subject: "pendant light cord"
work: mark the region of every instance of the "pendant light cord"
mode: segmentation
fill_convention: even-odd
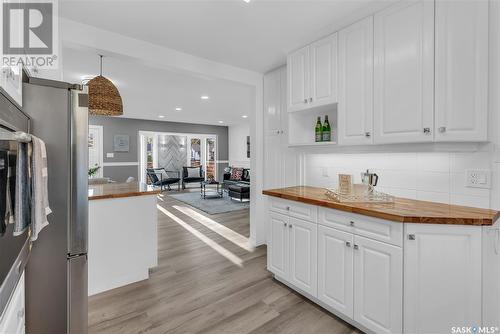
[[[102,69],[103,55],[99,55],[100,57],[100,76],[102,76]]]

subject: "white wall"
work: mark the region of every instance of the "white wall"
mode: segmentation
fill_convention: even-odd
[[[379,183],[376,189],[399,197],[478,207],[489,208],[490,204],[490,189],[469,188],[465,186],[465,170],[470,169],[490,169],[491,157],[490,152],[481,152],[456,153],[442,152],[414,153],[371,153],[349,154],[334,153],[326,154],[306,154],[305,161],[304,181],[306,185],[325,187],[337,187],[338,174],[343,173],[354,175],[354,182],[360,183],[360,173],[368,168],[379,175]]]
[[[228,126],[228,136],[229,158],[229,165],[232,166],[239,167],[250,168],[250,160],[247,156],[247,138],[250,134],[250,126],[247,122],[243,124]]]

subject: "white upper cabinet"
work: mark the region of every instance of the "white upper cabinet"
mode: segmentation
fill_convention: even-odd
[[[422,142],[433,141],[434,115],[434,1],[418,0],[420,1],[402,2],[392,6],[374,16],[374,142],[378,144],[389,143]]]
[[[293,112],[332,104],[337,102],[337,33],[332,35],[296,51],[289,55],[287,60],[288,72],[288,111]]]
[[[314,107],[332,104],[337,102],[337,34],[334,34],[328,37],[311,44],[310,49],[310,55],[311,61],[310,74],[311,84],[310,88],[309,107]]]
[[[373,142],[372,136],[373,130],[373,17],[369,17],[344,29],[339,32],[339,82],[338,125],[339,144],[347,145],[370,144]]]
[[[403,301],[403,257],[401,248],[355,235],[354,243],[354,320],[376,333],[402,333]]]
[[[294,111],[306,109],[310,96],[310,64],[309,45],[299,50],[288,56],[287,64],[288,72],[288,111]]]
[[[436,64],[435,135],[436,141],[487,141],[487,122],[488,104],[487,100],[488,82],[488,1],[448,1],[438,0],[436,4]]]
[[[266,136],[280,135],[282,130],[281,114],[282,116],[281,91],[281,70],[277,70],[269,73],[264,76],[264,129]]]
[[[404,315],[405,333],[442,333],[449,332],[452,326],[456,327],[481,325],[481,265],[482,261],[481,248],[481,229],[476,226],[461,226],[418,224],[406,224],[404,275],[404,294],[405,298]]]

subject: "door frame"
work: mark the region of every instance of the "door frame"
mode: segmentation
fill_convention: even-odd
[[[104,153],[104,149],[103,126],[101,125],[90,125],[89,123],[89,132],[90,134],[90,129],[94,128],[98,131],[99,135],[100,141],[99,145],[98,145],[100,153],[98,159],[98,163],[100,167],[99,171],[98,169],[97,177],[103,177],[104,161],[103,157]]]

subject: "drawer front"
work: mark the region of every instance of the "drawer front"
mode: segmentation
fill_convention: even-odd
[[[357,214],[349,213],[337,210],[324,208],[319,208],[319,223],[326,226],[336,228],[340,230],[353,233],[359,235],[398,246],[402,247],[403,233],[403,224]]]
[[[317,222],[317,213],[318,207],[314,206],[292,201],[277,199],[271,199],[270,209],[273,211],[291,216],[297,218],[313,222]]]

